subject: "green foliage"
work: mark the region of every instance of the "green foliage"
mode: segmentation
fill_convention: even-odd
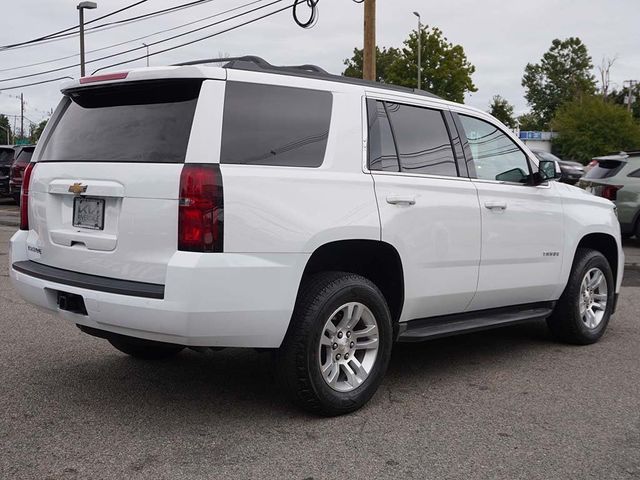
[[[11,129],[10,124],[8,118],[4,115],[0,113],[0,144],[10,144],[11,142],[10,133]]]
[[[629,94],[629,88],[625,86],[622,90],[614,90],[608,94],[607,99],[609,101],[627,108],[627,106],[624,102],[625,97]],[[640,102],[638,101],[640,98],[640,85],[635,85],[632,92],[636,102],[632,102],[632,114],[635,119],[640,119]]]
[[[31,123],[30,130],[29,140],[31,144],[36,144],[41,136],[43,131],[46,126],[48,119],[42,121],[36,125]]]
[[[586,162],[595,156],[603,155],[611,152],[630,149],[636,149],[640,147],[640,126],[625,109],[619,106],[605,101],[600,97],[588,96],[567,103],[560,108],[552,123],[553,129],[558,132],[558,137],[554,139],[554,143],[562,155],[567,158],[571,158]]]
[[[532,112],[531,112],[520,115],[517,120],[521,131],[540,131],[544,129],[543,121],[539,116]]]
[[[376,80],[379,82],[387,82],[388,72],[389,67],[400,55],[400,50],[395,48],[383,48],[381,51],[379,47],[376,47]],[[363,49],[355,48],[353,57],[344,61],[346,68],[342,75],[354,78],[363,78]]]
[[[562,41],[558,39],[553,40],[551,47],[543,56],[539,64],[527,64],[521,85],[526,89],[525,97],[532,109],[533,113],[540,117],[543,126],[547,126],[558,109],[566,102],[574,100],[584,95],[590,95],[596,92],[596,86],[595,77],[590,73],[593,67],[591,58],[586,47],[579,38],[571,37]]]
[[[499,120],[504,124],[512,129],[514,129],[517,125],[516,121],[514,117],[514,107],[507,100],[503,98],[499,95],[495,95],[491,104],[489,113]]]
[[[454,45],[447,40],[440,29],[423,26],[420,31],[422,88],[446,99],[462,103],[466,92],[473,92],[478,91],[471,78],[476,68],[469,62],[462,46]],[[418,53],[418,33],[415,29],[404,42],[404,47],[400,49],[392,48],[377,49],[376,66],[377,70],[376,75],[378,81],[391,84],[413,88],[417,87]],[[347,67],[342,75],[362,78],[362,50],[355,48],[353,57],[344,61]]]

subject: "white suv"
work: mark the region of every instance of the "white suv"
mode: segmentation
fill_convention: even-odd
[[[603,334],[616,303],[625,264],[614,204],[554,180],[555,164],[540,162],[507,128],[486,113],[421,92],[330,75],[315,66],[275,67],[254,56],[216,62],[212,60],[169,67],[141,69],[84,78],[63,88],[64,97],[52,117],[24,175],[21,228],[11,239],[10,273],[14,286],[27,301],[56,313],[89,334],[105,338],[119,350],[136,357],[157,358],[174,355],[186,347],[248,347],[273,350],[283,387],[300,406],[324,415],[347,413],[361,407],[379,388],[395,341],[416,341],[543,318],[558,338],[575,344],[595,343]]]

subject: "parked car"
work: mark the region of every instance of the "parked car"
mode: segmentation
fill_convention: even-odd
[[[485,112],[418,91],[327,74],[317,66],[276,67],[254,56],[92,76],[65,85],[62,98],[24,174],[21,227],[11,240],[10,276],[17,291],[29,302],[50,310],[90,335],[101,337],[126,354],[147,359],[173,356],[186,347],[237,347],[273,350],[274,370],[292,401],[313,412],[332,416],[356,410],[369,400],[383,380],[394,342],[412,342],[544,318],[557,338],[575,344],[593,344],[603,335],[615,307],[625,264],[613,203],[553,180],[559,174],[555,163],[538,160],[509,129]]]
[[[584,165],[578,162],[566,160],[562,160],[556,156],[548,152],[540,150],[531,150],[538,159],[543,160],[555,161],[559,164],[562,173],[560,181],[573,185],[575,185],[578,181],[585,173],[585,169]]]
[[[640,151],[634,151],[598,157],[593,160],[598,163],[583,177],[578,186],[593,194],[613,201],[616,205],[623,236],[634,236],[640,238]]]
[[[14,158],[14,151],[13,146],[7,145],[2,145],[0,148],[0,197],[6,197],[10,195],[9,188],[9,170]]]
[[[9,183],[10,194],[14,199],[16,203],[20,204],[20,196],[24,172],[26,167],[29,163],[35,149],[34,145],[15,146],[15,159],[11,165]]]

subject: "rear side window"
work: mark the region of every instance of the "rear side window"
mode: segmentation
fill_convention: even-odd
[[[225,96],[221,154],[221,163],[302,167],[318,167],[323,163],[328,137],[332,107],[332,96],[330,92],[278,86],[237,82],[227,82]]]
[[[31,158],[35,149],[34,147],[28,147],[23,149],[22,149],[16,158],[16,162],[20,163],[21,164],[28,164],[31,160]]]
[[[612,177],[616,175],[623,167],[625,163],[623,162],[612,160],[600,160],[597,165],[590,169],[583,178],[592,179],[600,179]]]
[[[640,169],[637,169],[628,174],[628,177],[639,178],[640,178]]]
[[[105,86],[87,87],[68,92],[63,110],[50,135],[46,139],[39,161],[117,162],[180,163],[184,161],[201,82],[197,80],[177,80],[173,81],[151,81]]]
[[[14,152],[13,148],[4,148],[0,149],[0,165],[5,165],[12,162],[14,154]]]
[[[369,159],[369,166],[370,170],[379,171],[389,171],[398,172],[400,169],[396,150],[384,102],[373,100],[368,100],[367,105],[369,121],[369,147],[368,151]]]
[[[425,108],[385,102],[392,129],[397,146],[402,172],[447,176],[458,176],[454,154],[441,111]]]

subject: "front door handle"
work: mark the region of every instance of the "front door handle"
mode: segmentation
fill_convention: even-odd
[[[487,209],[501,211],[506,210],[507,206],[506,202],[502,202],[490,201],[484,204]]]
[[[387,203],[394,205],[415,205],[416,201],[414,196],[406,195],[390,195],[386,197]]]

